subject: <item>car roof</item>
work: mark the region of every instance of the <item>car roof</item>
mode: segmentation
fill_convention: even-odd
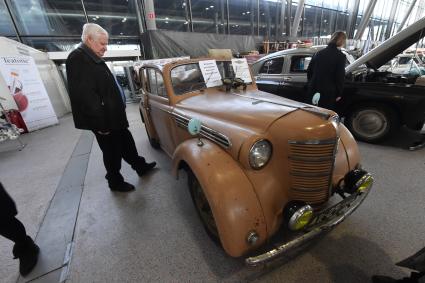
[[[322,49],[326,47],[327,46],[314,46],[310,47],[302,47],[287,49],[275,52],[267,55],[259,59],[257,62],[265,60],[279,56],[286,55],[300,54],[300,52],[313,54]]]

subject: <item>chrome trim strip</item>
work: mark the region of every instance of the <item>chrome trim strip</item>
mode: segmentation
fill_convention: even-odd
[[[208,127],[204,125],[201,125],[201,129],[200,136],[208,139],[214,142],[216,142],[226,148],[228,148],[232,147],[232,144],[229,138],[223,134]],[[181,127],[187,129],[190,118],[181,115],[176,113],[171,113],[175,118],[176,124]]]
[[[320,145],[333,144],[335,143],[335,139],[333,137],[332,139],[322,140],[311,140],[301,141],[289,140],[288,142],[289,144],[300,145]]]
[[[288,242],[282,244],[275,248],[262,254],[255,256],[249,257],[245,259],[245,263],[250,266],[256,266],[265,263],[282,255],[290,250],[300,246],[318,236],[324,232],[328,231],[340,223],[348,217],[352,213],[357,209],[364,200],[370,191],[370,187],[362,193],[360,195],[359,193],[351,195],[352,196],[346,198],[331,208],[333,208],[339,205],[344,205],[346,210],[341,214],[337,214],[334,218],[330,219],[326,222],[319,225],[311,227],[306,233]]]
[[[293,176],[300,177],[323,177],[327,176],[333,172],[322,172],[318,173],[300,172],[296,172],[292,171],[289,173]]]
[[[297,188],[291,187],[291,189],[299,192],[307,192],[305,193],[314,192],[320,192],[324,191],[323,188],[314,189],[306,188]]]
[[[303,157],[295,155],[289,155],[288,158],[289,159],[296,161],[302,161],[317,162],[330,161],[334,160],[333,156],[330,155],[326,157]]]

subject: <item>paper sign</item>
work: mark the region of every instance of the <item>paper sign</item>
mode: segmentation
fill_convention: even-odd
[[[207,87],[213,87],[222,85],[222,81],[221,80],[222,78],[217,66],[216,60],[206,60],[204,61],[199,61],[199,66],[204,79],[205,83]]]
[[[24,56],[10,56],[8,57],[0,57],[0,73],[6,82],[10,93],[13,97],[16,103],[24,121],[29,131],[33,131],[42,128],[59,123],[35,63],[32,57]]]
[[[246,58],[234,58],[233,60],[232,58],[232,63],[233,69],[235,73],[235,77],[238,78],[242,79],[245,83],[251,83],[252,81],[250,70]]]

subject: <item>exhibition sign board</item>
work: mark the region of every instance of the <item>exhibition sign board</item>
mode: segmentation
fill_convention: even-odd
[[[42,128],[58,123],[58,120],[51,103],[33,58],[28,56],[0,56],[0,72],[4,79],[8,87],[10,93],[13,97],[16,103],[29,132]]]

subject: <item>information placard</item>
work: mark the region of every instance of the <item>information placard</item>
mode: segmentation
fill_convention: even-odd
[[[208,87],[213,87],[222,85],[222,78],[217,66],[216,60],[206,60],[202,61],[199,61],[199,65],[206,85]]]
[[[248,63],[247,62],[246,58],[234,58],[233,57],[232,62],[233,69],[235,73],[235,77],[244,80],[245,83],[251,83],[252,81],[252,79]]]

